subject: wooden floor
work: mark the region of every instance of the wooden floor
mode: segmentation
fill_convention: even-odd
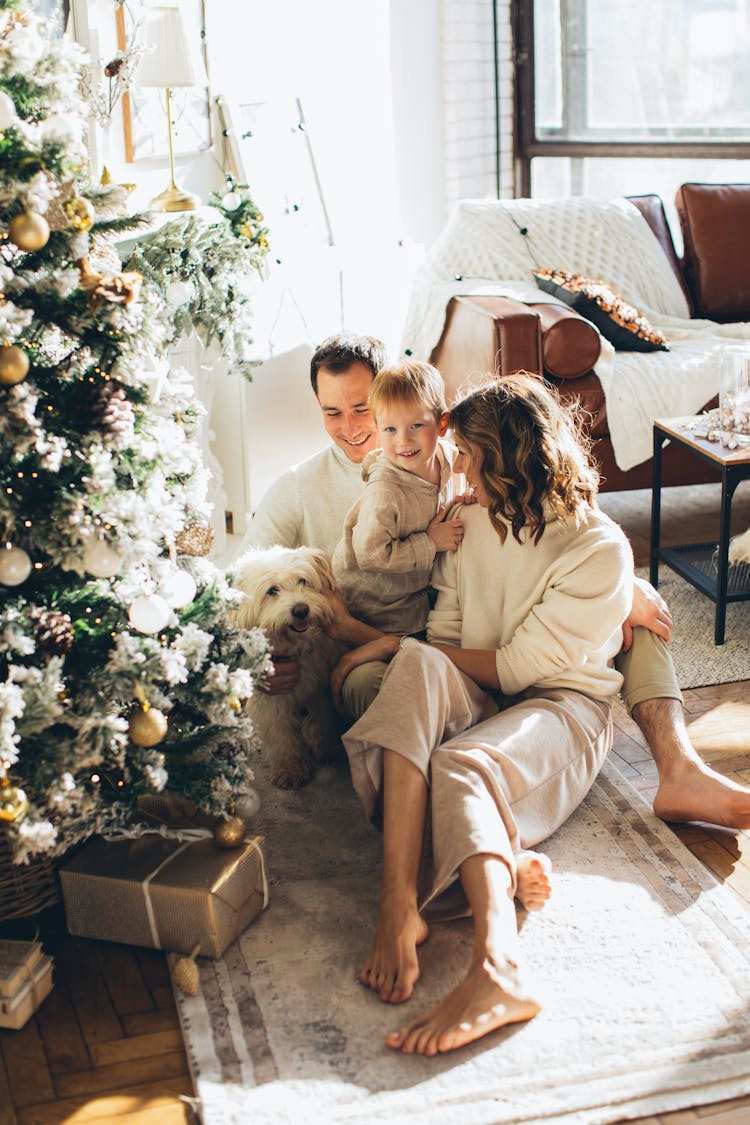
[[[193,1093],[164,957],[151,951],[72,938],[66,935],[62,913],[55,909],[42,918],[43,936],[55,959],[55,987],[35,1017],[20,1032],[0,1031],[0,1125],[40,1125],[126,1121],[131,1125],[170,1125],[197,1120],[188,1100]],[[688,724],[695,744],[715,767],[750,786],[750,681],[685,692]],[[750,833],[691,826],[674,829],[687,846],[750,907]],[[701,542],[714,537],[719,493],[714,485],[672,490],[664,494],[663,523],[665,543]],[[618,704],[613,760],[648,799],[654,794],[656,770],[640,731]],[[623,525],[633,543],[637,566],[647,564],[650,497],[646,492],[603,495],[602,506]],[[746,1125],[750,1120],[750,1098],[642,1119],[641,1125],[688,1125]],[[750,482],[738,489],[733,530],[739,532],[750,526]],[[732,606],[728,610],[728,630],[731,626]]]

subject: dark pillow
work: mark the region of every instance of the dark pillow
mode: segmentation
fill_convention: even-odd
[[[543,269],[533,272],[540,289],[555,296],[595,325],[602,336],[612,343],[616,350],[643,351],[668,350],[664,336],[634,308],[604,283],[564,270]]]

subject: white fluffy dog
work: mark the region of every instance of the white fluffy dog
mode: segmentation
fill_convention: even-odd
[[[310,780],[317,764],[334,758],[340,744],[337,718],[330,689],[330,674],[340,654],[339,647],[321,632],[331,620],[332,612],[323,590],[332,588],[334,583],[329,561],[323,552],[310,548],[291,549],[278,546],[267,549],[253,549],[242,556],[233,567],[234,584],[247,595],[235,611],[239,624],[245,628],[261,627],[269,637],[273,657],[294,657],[300,662],[300,676],[292,693],[275,695],[259,690],[254,693],[247,705],[263,747],[271,762],[273,783],[282,789],[302,786]]]

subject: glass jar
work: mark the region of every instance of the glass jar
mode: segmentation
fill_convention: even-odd
[[[722,360],[719,411],[720,426],[725,438],[744,436],[750,437],[750,343],[745,345],[728,345],[723,349]]]

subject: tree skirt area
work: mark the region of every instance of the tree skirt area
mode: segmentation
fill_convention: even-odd
[[[384,1046],[383,1035],[424,1010],[459,981],[470,951],[471,921],[434,923],[421,953],[422,978],[408,1004],[390,1007],[355,981],[373,934],[381,839],[361,813],[344,767],[326,767],[305,790],[291,793],[271,789],[263,765],[256,772],[263,805],[251,829],[266,836],[271,890],[269,908],[217,962],[200,958],[201,994],[176,997],[204,1125],[317,1125],[382,1122],[423,1125],[495,1125],[514,1122],[608,1123],[716,1101],[750,1092],[750,916],[663,824],[613,766],[607,764],[583,806],[543,847],[554,863],[553,897],[543,912],[520,916],[522,955],[544,1009],[533,1021],[500,1030],[467,1047],[432,1059],[397,1054]]]
[[[669,606],[673,619],[673,634],[670,646],[680,685],[682,689],[733,682],[750,678],[750,601],[730,603],[727,607],[726,618],[725,643],[718,646],[714,644],[715,603],[663,564],[661,564],[658,590]],[[649,579],[649,568],[638,568],[637,575]]]

